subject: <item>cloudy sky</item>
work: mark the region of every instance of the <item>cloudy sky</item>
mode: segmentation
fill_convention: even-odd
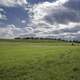
[[[0,38],[13,38],[19,36],[23,37],[24,35],[24,37],[29,36],[37,37],[41,37],[58,38],[71,39],[75,39],[80,40],[80,0],[0,0]]]

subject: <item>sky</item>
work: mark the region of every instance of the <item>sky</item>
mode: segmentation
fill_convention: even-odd
[[[19,36],[22,37],[40,37],[47,38],[45,37],[52,38],[59,38],[71,40],[80,40],[80,0],[0,0],[0,38],[5,38],[12,39]]]

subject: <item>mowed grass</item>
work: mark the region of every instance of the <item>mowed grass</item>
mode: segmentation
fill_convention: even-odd
[[[63,42],[64,41],[46,40],[0,40],[0,80],[80,80],[80,46],[78,45],[77,44],[72,46],[71,43]]]

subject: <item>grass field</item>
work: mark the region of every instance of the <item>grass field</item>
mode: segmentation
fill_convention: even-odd
[[[0,40],[0,80],[80,80],[80,46],[78,45],[77,44],[72,46],[71,43],[61,41],[49,40],[18,40]]]

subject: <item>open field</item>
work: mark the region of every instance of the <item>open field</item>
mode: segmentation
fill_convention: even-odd
[[[0,80],[80,80],[80,46],[76,44],[72,46],[71,43],[61,41],[49,40],[18,40],[0,40]]]

